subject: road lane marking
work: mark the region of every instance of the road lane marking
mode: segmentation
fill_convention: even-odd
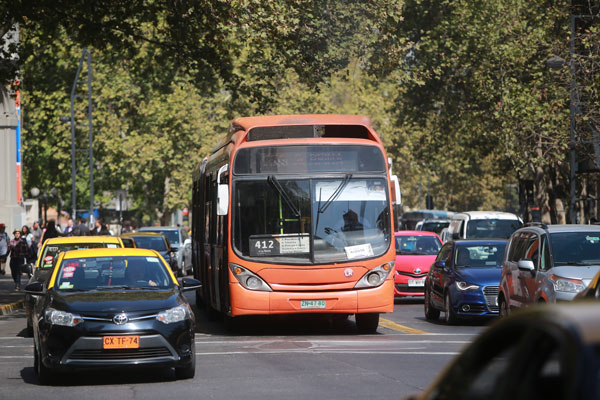
[[[29,356],[0,356],[0,359],[29,359],[33,358],[33,355]]]
[[[460,352],[451,352],[419,351],[377,351],[365,350],[361,351],[353,350],[294,350],[289,350],[261,351],[239,351],[217,352],[197,352],[196,356],[221,355],[269,355],[288,354],[292,353],[297,354],[301,353],[310,354],[361,354],[370,355],[374,354],[395,355],[441,355],[445,356],[450,355],[454,356],[460,354]]]
[[[285,343],[296,343],[300,342],[303,343],[307,342],[314,343],[337,344],[357,344],[364,343],[376,345],[381,344],[394,344],[396,343],[407,344],[467,344],[472,342],[468,340],[459,340],[461,341],[453,340],[387,340],[383,341],[361,340],[321,340],[299,339],[294,340],[284,340]],[[215,341],[195,341],[196,344],[206,345],[217,344],[249,344],[272,343],[282,342],[279,340],[270,340],[267,339],[263,340],[241,341],[229,341],[225,340]]]
[[[415,334],[428,334],[428,332],[416,329],[411,328],[403,325],[398,324],[394,322],[384,318],[380,318],[379,325],[392,330],[399,331],[404,333]]]

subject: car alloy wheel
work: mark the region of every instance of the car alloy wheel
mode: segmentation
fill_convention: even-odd
[[[506,317],[509,315],[509,311],[507,303],[502,297],[499,301],[499,316],[502,317]]]
[[[449,292],[447,292],[445,298],[445,321],[448,325],[452,325],[457,323],[458,322],[458,318],[455,313],[455,312],[452,307],[451,302],[450,296]]]
[[[440,315],[440,311],[436,309],[431,305],[431,301],[430,294],[428,288],[429,287],[425,287],[424,298],[424,308],[425,318],[428,320],[433,321],[438,320]]]

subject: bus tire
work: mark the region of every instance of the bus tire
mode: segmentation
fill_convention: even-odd
[[[356,325],[359,333],[376,333],[378,327],[379,321],[379,313],[362,313],[355,315]]]

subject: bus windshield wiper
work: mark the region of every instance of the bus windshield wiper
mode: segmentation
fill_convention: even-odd
[[[296,218],[301,216],[300,210],[294,205],[292,200],[289,196],[285,190],[281,185],[276,177],[272,175],[267,177],[267,182],[277,190],[277,191],[282,197]]]
[[[318,211],[319,214],[325,212],[326,210],[334,200],[338,197],[352,177],[352,174],[346,174],[343,181],[340,184],[332,194],[325,202],[324,204],[319,206]],[[320,197],[319,199],[319,205],[320,203]]]

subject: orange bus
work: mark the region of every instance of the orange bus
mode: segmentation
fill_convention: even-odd
[[[240,118],[232,121],[228,133],[223,139],[193,172],[192,239],[194,276],[204,284],[197,294],[197,302],[210,312],[232,317],[243,315],[311,313],[354,314],[359,332],[375,332],[378,326],[380,313],[392,312],[394,303],[393,276],[395,254],[392,197],[400,197],[390,183],[390,170],[381,140],[371,127],[368,117],[343,115],[287,115]]]

